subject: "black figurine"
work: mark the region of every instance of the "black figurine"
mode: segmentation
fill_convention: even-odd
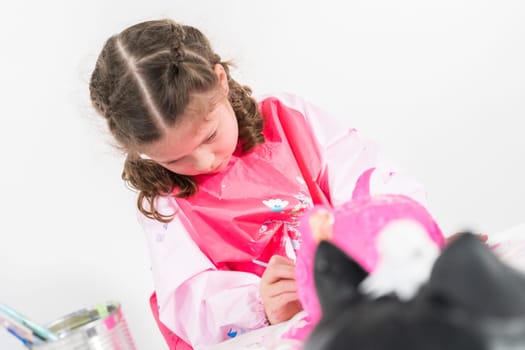
[[[453,241],[443,250],[433,265],[429,280],[421,286],[414,297],[409,300],[403,300],[393,293],[375,297],[362,293],[358,286],[368,275],[361,267],[336,246],[326,241],[321,242],[316,251],[314,273],[316,289],[321,304],[323,317],[306,342],[304,350],[467,350],[512,350],[525,349],[525,276],[500,261],[488,247],[471,234],[466,233]]]

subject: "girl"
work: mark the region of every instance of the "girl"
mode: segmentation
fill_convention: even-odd
[[[138,192],[138,219],[146,233],[150,249],[155,290],[150,302],[158,324],[171,349],[190,349],[217,343],[247,331],[288,320],[302,308],[297,298],[294,276],[294,258],[302,240],[297,228],[300,215],[312,205],[312,183],[334,206],[350,199],[356,180],[366,169],[377,168],[369,183],[372,193],[402,193],[420,201],[425,201],[425,194],[418,184],[393,172],[383,164],[376,147],[362,138],[355,129],[346,128],[317,108],[292,95],[269,96],[256,100],[252,98],[250,89],[231,78],[228,64],[213,51],[207,39],[198,29],[168,20],[141,22],[108,39],[99,56],[90,81],[91,100],[98,113],[105,118],[110,131],[127,156],[121,178]]]

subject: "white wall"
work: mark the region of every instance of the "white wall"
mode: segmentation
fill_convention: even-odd
[[[234,76],[253,87],[256,93],[286,90],[299,94],[345,119],[384,146],[386,153],[425,184],[436,217],[447,233],[468,226],[484,232],[498,231],[525,221],[522,199],[525,195],[525,140],[523,136],[525,105],[525,5],[521,0],[361,1],[195,1],[139,1],[135,0],[35,1],[11,1],[0,4],[0,83],[2,107],[0,115],[0,150],[2,154],[0,230],[0,301],[11,305],[40,322],[47,322],[81,307],[109,299],[120,300],[139,349],[166,349],[147,309],[152,286],[144,236],[134,217],[134,194],[119,181],[123,157],[110,147],[103,126],[92,112],[87,97],[89,74],[105,38],[138,21],[167,16],[203,29],[224,58],[233,59],[239,64]],[[0,330],[0,349],[8,348],[13,339]]]

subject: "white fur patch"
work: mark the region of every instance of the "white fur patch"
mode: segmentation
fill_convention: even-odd
[[[394,292],[403,300],[411,299],[415,295],[422,284],[428,280],[432,267],[440,252],[439,247],[430,238],[422,225],[412,220],[397,220],[387,225],[377,236],[378,263],[374,271],[363,281],[359,287],[361,291],[376,297]]]

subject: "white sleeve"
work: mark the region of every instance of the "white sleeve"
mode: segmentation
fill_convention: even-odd
[[[267,323],[259,292],[260,277],[250,273],[231,271],[218,271],[211,261],[207,258],[193,241],[181,220],[182,213],[178,212],[174,219],[167,224],[150,219],[139,213],[138,219],[146,234],[151,257],[152,271],[159,309],[159,319],[174,333],[197,350],[201,346],[213,344],[249,330],[259,328]],[[158,198],[157,207],[163,214],[172,211],[176,204],[172,198]]]
[[[344,121],[333,116],[313,104],[293,95],[287,94],[279,94],[275,96],[287,106],[300,112],[310,125],[322,149],[324,168],[328,173],[328,179],[331,197],[333,205],[338,205],[350,200],[358,178],[368,169],[375,168],[369,183],[371,194],[388,193],[404,194],[427,206],[427,195],[420,183],[406,174],[402,173],[398,167],[384,157],[379,146],[375,143],[365,138],[354,128],[348,125]]]

